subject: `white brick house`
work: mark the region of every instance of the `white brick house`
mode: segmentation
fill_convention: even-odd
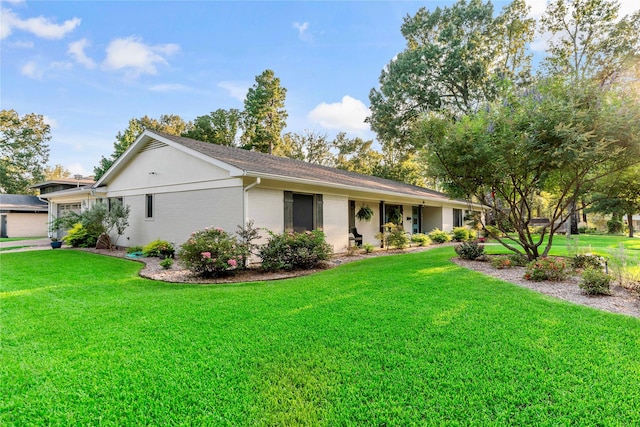
[[[79,200],[86,200],[89,193],[92,200],[117,198],[130,207],[129,227],[118,243],[125,246],[143,245],[158,237],[181,245],[192,232],[212,225],[235,233],[237,226],[253,220],[254,226],[277,232],[321,228],[336,252],[343,252],[350,243],[350,232],[354,227],[363,237],[363,242],[378,245],[379,241],[375,237],[381,226],[394,215],[401,219],[407,232],[428,232],[435,228],[450,230],[455,226],[463,224],[464,212],[472,208],[464,201],[451,199],[439,192],[398,182],[246,150],[207,143],[147,130],[143,132],[97,183],[75,190]],[[60,202],[68,203],[74,196],[73,190],[43,195],[50,201],[50,211]],[[369,206],[375,214],[369,222],[359,221],[354,214],[363,205]]]

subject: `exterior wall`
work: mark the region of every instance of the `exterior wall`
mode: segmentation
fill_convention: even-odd
[[[247,220],[254,220],[254,227],[267,229],[275,233],[282,233],[284,230],[284,194],[282,190],[278,190],[259,187],[255,187],[248,191],[248,207]],[[266,233],[260,233],[264,237],[255,243],[259,244],[266,243]]]
[[[323,194],[323,226],[327,241],[333,248],[335,253],[345,252],[349,243],[349,216],[348,197],[340,195]]]
[[[6,231],[7,237],[46,237],[48,234],[48,217],[47,212],[37,213],[10,212],[2,215],[6,217]]]
[[[441,229],[444,231],[452,231],[453,229],[453,208],[451,207],[442,207],[442,224]]]
[[[145,195],[149,193],[133,195],[124,197],[124,204],[130,206],[129,227],[125,230],[125,234],[118,240],[117,245],[127,246],[144,245],[155,239],[162,239],[171,242],[177,247],[186,241],[192,232],[209,227],[220,227],[229,232],[234,233],[242,221],[243,211],[243,187],[229,187],[216,189],[158,193],[154,194],[153,218],[145,218],[146,212],[146,202]]]
[[[166,146],[140,152],[135,158],[135,167],[129,166],[124,168],[121,172],[107,183],[109,194],[121,192],[133,189],[145,189],[148,194],[151,189],[184,184],[190,184],[221,180],[229,178],[228,172],[194,156],[189,155],[171,147]]]
[[[438,228],[442,230],[443,224],[443,208],[430,206],[426,206],[422,208],[423,214],[423,219],[422,228],[424,233],[428,233],[434,229]]]
[[[248,220],[253,220],[255,228],[262,228],[281,234],[284,230],[284,190],[256,187],[249,190],[248,207]],[[348,244],[348,200],[346,196],[326,194],[318,190],[317,194],[323,194],[323,227],[327,242],[333,246],[335,252],[344,252]],[[261,233],[263,238],[255,243],[266,243],[266,233]]]

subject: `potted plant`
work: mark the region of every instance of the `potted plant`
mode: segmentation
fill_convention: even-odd
[[[50,244],[53,250],[54,249],[61,248],[63,242],[61,241],[56,237],[51,237],[51,242]]]
[[[360,221],[364,221],[367,222],[371,220],[373,216],[373,211],[369,206],[365,205],[363,205],[356,213],[356,219],[357,217]]]

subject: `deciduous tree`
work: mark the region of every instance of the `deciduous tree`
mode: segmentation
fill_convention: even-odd
[[[193,127],[182,135],[186,137],[205,142],[228,146],[238,146],[238,135],[240,127],[242,113],[237,109],[217,109],[208,115],[198,116],[193,123]]]
[[[432,12],[423,7],[413,16],[407,16],[401,28],[402,33],[407,41],[406,49],[398,54],[381,72],[379,89],[372,89],[370,93],[371,116],[367,119],[383,144],[392,144],[398,149],[406,151],[411,142],[408,136],[415,121],[427,112],[434,111],[449,115],[458,116],[472,112],[481,104],[495,99],[502,80],[529,81],[530,57],[525,50],[525,45],[533,39],[534,21],[526,18],[528,7],[523,0],[515,0],[499,16],[493,17],[493,4],[480,0],[460,0],[451,7],[437,8]]]
[[[49,147],[47,143],[51,138],[50,133],[50,126],[44,122],[43,116],[33,113],[26,114],[22,117],[14,110],[1,110],[0,115],[0,193],[17,194],[33,194],[29,186],[44,179],[44,167],[49,157]]]
[[[512,94],[455,123],[441,117],[434,116],[422,122],[415,133],[426,144],[429,169],[443,184],[449,195],[487,204],[500,224],[506,224],[517,233],[517,237],[500,238],[501,244],[518,253],[521,247],[530,259],[547,255],[553,241],[553,236],[565,219],[573,213],[577,202],[602,177],[636,162],[639,156],[640,114],[638,104],[614,91],[605,91],[600,87],[588,84],[578,85],[573,79],[569,82],[553,81],[539,84],[538,89]],[[551,208],[550,225],[538,236],[532,234],[528,226],[535,213],[535,197],[544,190],[555,196]],[[549,238],[544,249],[540,251],[547,233]]]
[[[145,115],[144,117],[131,119],[127,128],[122,132],[118,132],[114,146],[114,152],[108,157],[102,157],[98,166],[94,167],[94,171],[95,179],[98,180],[138,137],[146,129],[164,132],[173,135],[179,136],[189,131],[192,127],[192,123],[184,121],[179,115],[161,115],[159,119],[151,118]]]

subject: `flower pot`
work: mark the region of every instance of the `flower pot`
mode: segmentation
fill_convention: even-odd
[[[62,247],[62,241],[53,241],[49,244],[51,244],[52,249],[57,249]]]

